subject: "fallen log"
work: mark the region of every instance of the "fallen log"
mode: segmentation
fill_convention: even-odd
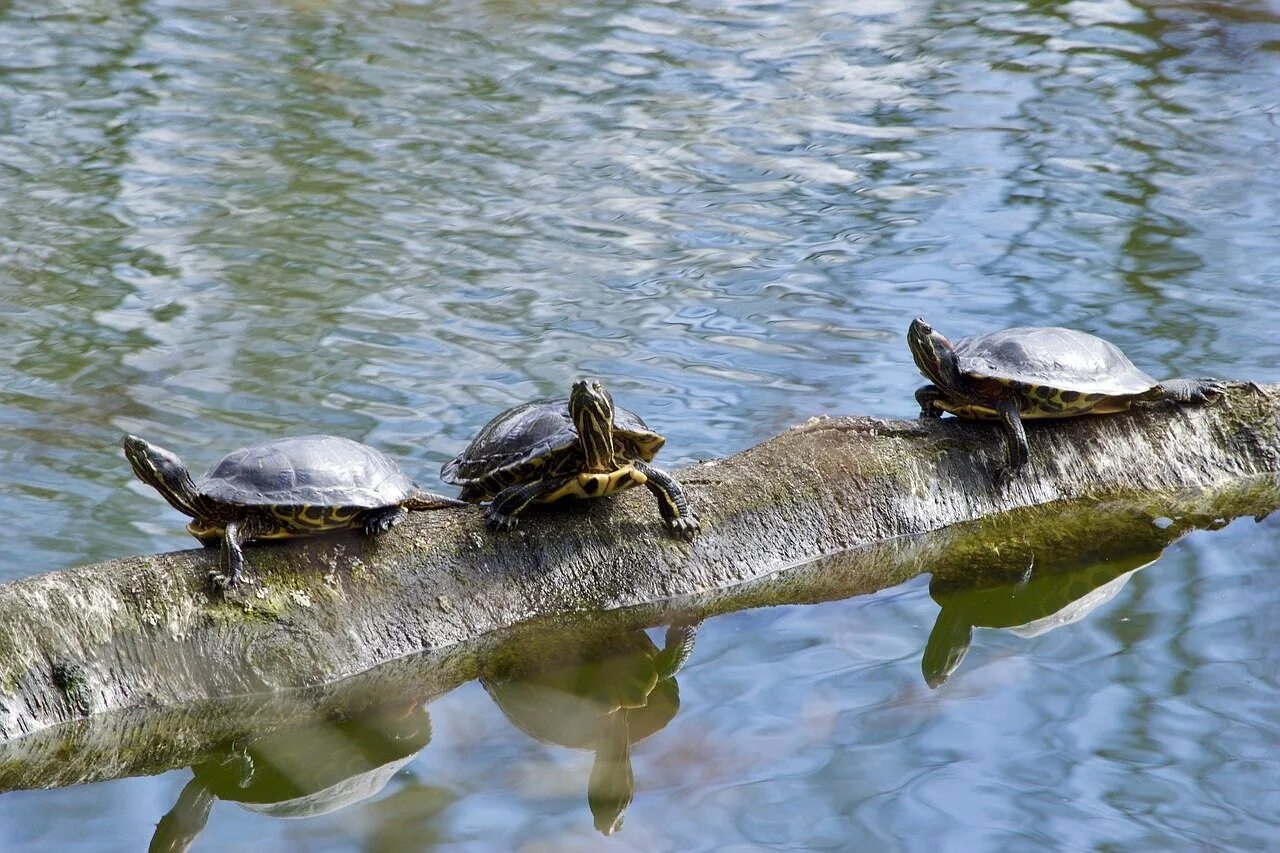
[[[1223,487],[1070,501],[1025,508],[918,536],[897,538],[846,551],[731,587],[623,608],[535,619],[492,634],[396,660],[340,681],[313,687],[110,712],[43,729],[28,736],[0,742],[0,791],[64,786],[158,773],[207,763],[261,739],[364,717],[380,708],[427,704],[473,679],[510,679],[591,659],[591,650],[616,646],[618,639],[643,629],[680,622],[692,624],[746,609],[837,601],[890,588],[926,572],[932,574],[931,591],[942,606],[939,623],[956,599],[992,597],[1023,622],[1025,592],[1057,590],[1034,615],[1071,611],[1074,603],[1092,600],[1101,586],[1156,559],[1165,547],[1192,530],[1217,527],[1239,516],[1261,517],[1280,506],[1280,480],[1272,474],[1233,481]],[[926,629],[920,630],[920,646],[926,647]]]
[[[224,600],[210,593],[206,578],[217,556],[203,550],[126,558],[50,573],[0,587],[0,738],[14,738],[60,723],[110,711],[185,705],[202,700],[325,684],[417,652],[451,646],[540,616],[621,608],[725,589],[837,552],[1053,502],[1156,495],[1213,487],[1280,470],[1280,387],[1233,383],[1221,403],[1198,407],[1158,404],[1125,414],[1029,425],[1032,463],[1024,477],[996,486],[991,475],[1002,459],[1002,438],[992,426],[954,421],[900,421],[865,418],[815,418],[745,452],[677,471],[699,509],[705,532],[692,546],[664,535],[649,497],[634,493],[531,514],[516,535],[491,535],[471,509],[424,513],[377,539],[337,537],[251,548],[248,558],[260,586]]]

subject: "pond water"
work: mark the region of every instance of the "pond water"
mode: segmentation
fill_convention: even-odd
[[[1065,324],[1109,337],[1150,373],[1280,379],[1280,3],[1124,0],[813,3],[614,2],[212,3],[0,1],[0,581],[113,556],[190,547],[182,519],[132,478],[117,448],[121,431],[138,432],[183,454],[196,468],[261,437],[323,430],[370,442],[397,456],[425,484],[495,411],[593,374],[668,436],[666,464],[728,454],[816,413],[915,414],[905,326],[918,313],[952,336],[1014,324]],[[396,720],[430,724],[430,740],[339,809],[301,820],[218,801],[195,849],[405,850],[444,845],[530,849],[893,845],[911,848],[1273,848],[1278,842],[1280,525],[1240,519],[1223,531],[1192,533],[1071,624],[978,628],[970,652],[937,691],[926,686],[920,660],[939,609],[924,578],[870,597],[725,615],[708,621],[678,674],[679,710],[630,750],[635,790],[622,827],[605,842],[587,805],[593,754],[540,740],[515,724],[489,685],[471,681]],[[0,848],[138,850],[193,776],[182,771],[0,798]],[[323,753],[328,730],[297,736]]]

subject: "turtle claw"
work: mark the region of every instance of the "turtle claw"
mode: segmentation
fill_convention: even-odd
[[[225,596],[235,591],[243,590],[247,587],[253,587],[257,582],[253,577],[242,571],[234,575],[230,575],[218,569],[213,569],[208,572],[209,581],[215,592]]]
[[[484,515],[487,525],[494,530],[504,532],[511,532],[515,530],[518,524],[517,518],[511,515],[505,514],[494,510],[492,507],[486,509]]]
[[[235,578],[217,570],[211,570],[208,574],[210,583],[215,592],[225,597],[233,593],[255,585],[255,579],[242,572]]]
[[[1223,396],[1227,389],[1225,381],[1214,378],[1194,378],[1190,379],[1175,379],[1164,382],[1161,386],[1167,399],[1180,403],[1200,404],[1212,402]]]
[[[403,521],[407,514],[398,507],[393,511],[383,512],[371,515],[364,520],[363,527],[364,534],[372,536],[386,532]]]
[[[1195,402],[1205,403],[1214,401],[1220,398],[1225,394],[1227,389],[1225,383],[1220,380],[1212,379],[1207,379],[1196,390],[1193,396]]]
[[[699,534],[701,526],[696,516],[689,515],[669,520],[668,526],[672,533],[679,538],[687,542],[691,542]]]

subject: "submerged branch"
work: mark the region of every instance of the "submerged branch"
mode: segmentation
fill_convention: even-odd
[[[1074,543],[1083,533],[1030,509],[1061,501],[1100,502],[1174,515],[1227,485],[1280,470],[1280,387],[1237,384],[1217,406],[1191,407],[1162,404],[1121,415],[1029,425],[1033,461],[1025,476],[1003,486],[992,486],[992,472],[1003,458],[999,432],[987,425],[953,421],[891,421],[865,418],[813,419],[743,453],[676,472],[699,509],[705,532],[692,546],[666,536],[649,495],[636,493],[530,514],[516,535],[491,534],[471,509],[424,513],[376,540],[337,536],[294,544],[255,546],[246,553],[261,587],[225,601],[210,595],[206,577],[217,555],[200,550],[127,558],[43,575],[0,587],[0,737],[10,738],[103,712],[227,704],[226,697],[323,685],[427,649],[456,663],[457,669],[433,663],[426,684],[415,674],[413,689],[425,697],[483,672],[474,652],[451,647],[535,618],[625,608],[630,615],[685,596],[739,599],[804,576],[815,590],[830,582],[846,595],[883,587],[925,570],[942,577],[986,572],[996,556],[1053,534]],[[856,559],[840,572],[821,564],[725,593],[740,584],[828,555],[979,519],[988,519],[964,560],[953,542],[932,558]],[[1134,518],[1119,511],[1092,513],[1089,524],[1134,527]],[[1245,512],[1267,512],[1272,490],[1268,484]],[[866,553],[896,553],[892,544]],[[130,716],[112,714],[113,726]]]

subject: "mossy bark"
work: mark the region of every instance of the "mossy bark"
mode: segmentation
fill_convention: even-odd
[[[224,601],[210,594],[206,577],[217,555],[201,550],[123,559],[43,575],[0,587],[0,738],[20,736],[59,723],[109,711],[181,706],[238,695],[325,684],[415,652],[445,648],[537,617],[623,608],[723,590],[833,553],[1064,500],[1172,500],[1173,495],[1280,472],[1280,387],[1235,384],[1218,405],[1194,407],[1162,404],[1119,415],[1029,425],[1033,462],[1024,476],[997,487],[991,477],[1003,454],[998,430],[980,423],[816,418],[741,454],[676,471],[699,510],[705,532],[692,546],[665,535],[650,496],[639,492],[531,513],[517,534],[495,535],[484,529],[478,511],[450,510],[418,514],[400,528],[374,539],[331,537],[294,544],[250,547],[246,554],[259,587]],[[994,526],[974,548],[1006,547],[1034,522],[1025,518],[1009,527]],[[888,582],[875,563],[857,569],[869,590]],[[921,569],[895,563],[890,578]]]

